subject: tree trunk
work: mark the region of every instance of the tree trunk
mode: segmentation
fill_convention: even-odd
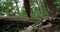
[[[56,17],[56,12],[54,8],[54,0],[46,0],[46,3],[49,9],[50,15],[50,16],[55,17]]]
[[[26,12],[28,17],[32,17],[30,15],[30,5],[29,0],[24,0],[24,4]]]

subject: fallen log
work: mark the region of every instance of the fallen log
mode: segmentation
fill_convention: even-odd
[[[26,18],[14,17],[15,16],[10,17],[6,17],[0,16],[0,20],[4,20],[15,21],[26,21],[31,22],[35,22],[35,20],[31,18]]]
[[[23,29],[24,27],[28,27],[30,25],[34,24],[35,23],[35,20],[31,18],[20,18],[20,17],[3,17],[3,16],[0,16],[0,32],[4,29],[5,30],[8,31],[9,29],[13,29],[14,31],[19,28],[19,29]],[[17,28],[15,29],[15,28]],[[15,29],[15,30],[14,30]]]

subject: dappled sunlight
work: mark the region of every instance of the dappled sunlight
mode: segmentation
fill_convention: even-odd
[[[24,3],[23,0],[17,0],[17,1],[13,0],[12,1],[10,0],[8,1],[8,0],[2,0],[0,1],[1,4],[0,4],[2,10],[2,8],[4,9],[3,11],[4,13],[2,13],[4,17],[4,15],[6,15],[6,14],[4,14],[4,13],[7,13],[7,16],[9,16],[9,13],[12,16],[12,14],[15,14],[14,16],[19,16],[19,14],[18,13],[20,13],[20,16],[22,16],[23,13],[21,13],[21,12],[25,11],[24,7],[23,6],[24,6]],[[26,13],[26,12],[23,12]],[[3,6],[5,6],[3,7]],[[22,10],[24,10],[22,11]],[[7,2],[6,2],[7,1]],[[9,3],[9,4],[8,3]],[[7,5],[8,4],[8,5]]]

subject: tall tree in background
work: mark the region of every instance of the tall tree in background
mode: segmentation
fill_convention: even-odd
[[[29,0],[24,0],[24,4],[26,11],[28,17],[30,17],[30,5]]]
[[[52,17],[56,17],[56,12],[54,8],[54,0],[46,0],[47,5],[49,9],[49,11]]]

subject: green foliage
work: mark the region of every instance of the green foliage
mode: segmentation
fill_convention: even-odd
[[[18,6],[19,0],[7,0],[3,2],[2,0],[1,0],[0,7],[0,15],[7,16],[15,16],[22,17],[26,17],[26,13],[24,7],[20,7],[21,8],[21,12],[19,9],[19,5]]]
[[[48,8],[47,10],[46,4],[44,0],[33,0],[35,1],[30,0],[31,10],[31,16],[36,19],[40,19],[46,17],[48,17],[49,12],[48,14]],[[31,3],[32,3],[32,4],[31,5]]]
[[[23,3],[23,1],[17,0],[8,0],[4,1],[0,0],[0,16],[3,16],[1,15],[6,16],[11,16],[24,17],[22,18],[27,17],[25,9]],[[49,16],[49,14],[47,6],[45,0],[29,0],[30,2],[30,7],[31,13],[31,17],[35,19],[39,19],[44,18]],[[55,3],[56,12],[59,13],[60,13],[60,0],[55,0],[54,5]],[[20,2],[20,7],[19,5]]]
[[[54,5],[55,3],[56,12],[59,13],[60,13],[60,0],[55,0],[55,1]]]

